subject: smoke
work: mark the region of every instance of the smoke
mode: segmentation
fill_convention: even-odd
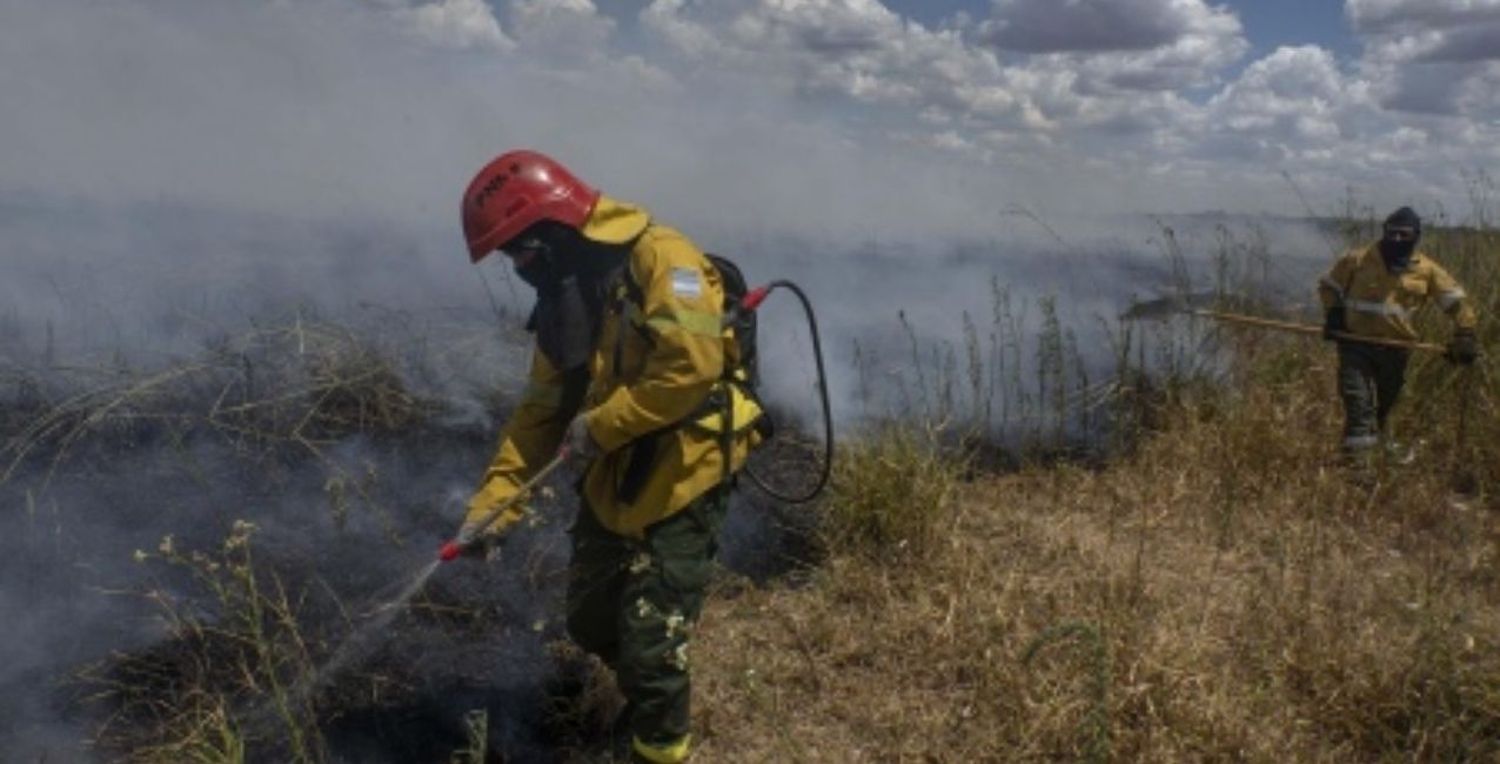
[[[825,108],[749,80],[696,81],[630,54],[632,32],[622,29],[613,48],[597,40],[574,55],[434,47],[409,33],[400,14],[353,0],[270,2],[135,0],[108,4],[71,0],[43,5],[6,0],[0,40],[1,92],[8,105],[7,139],[0,149],[0,188],[36,193],[55,202],[82,198],[112,204],[169,202],[200,208],[274,212],[300,218],[383,220],[405,228],[446,231],[452,243],[459,190],[482,161],[508,147],[532,146],[553,152],[609,192],[648,202],[664,216],[695,232],[713,226],[749,234],[795,234],[849,241],[992,234],[1006,229],[1001,212],[1019,203],[1055,219],[1157,208],[1166,192],[1049,154],[1044,164],[1019,155],[1002,164],[976,166],[905,142],[837,108]],[[1224,198],[1212,192],[1180,197],[1208,204]]]
[[[34,3],[0,0],[0,97],[7,105],[7,132],[0,149],[0,227],[7,252],[0,264],[0,319],[31,348],[137,354],[189,348],[212,328],[238,329],[251,316],[308,304],[345,313],[354,304],[405,310],[488,309],[488,298],[464,259],[457,222],[458,193],[479,165],[504,149],[526,145],[554,153],[607,192],[642,203],[710,249],[735,256],[756,276],[777,275],[834,284],[816,296],[826,312],[860,313],[872,305],[952,304],[992,274],[1039,292],[1092,290],[1089,300],[1118,299],[1102,249],[1133,257],[1154,232],[1141,218],[1121,223],[1123,212],[1171,205],[1167,192],[1053,155],[976,166],[899,140],[845,110],[820,106],[749,80],[689,78],[629,51],[645,44],[628,24],[570,56],[555,42],[509,48],[436,46],[412,29],[403,4],[326,0],[252,2],[164,0]],[[1179,198],[1204,206],[1224,199],[1217,190],[1185,189]],[[524,302],[500,290],[501,306],[524,311]]]
[[[0,486],[0,698],[0,747],[19,759],[82,760],[91,718],[71,698],[70,674],[110,653],[158,643],[168,632],[153,609],[131,593],[156,589],[187,598],[189,585],[131,560],[171,532],[185,547],[212,548],[239,518],[260,524],[259,542],[284,564],[356,603],[420,567],[459,520],[449,497],[465,495],[491,454],[495,415],[520,393],[527,352],[518,330],[530,300],[499,263],[470,268],[458,231],[458,194],[481,163],[511,146],[549,150],[611,194],[643,203],[708,249],[736,259],[753,282],[789,277],[809,290],[819,314],[840,424],[865,414],[855,344],[881,359],[876,375],[906,363],[910,338],[925,347],[961,338],[966,317],[986,332],[998,288],[1030,306],[1052,294],[1091,361],[1106,354],[1102,326],[1134,296],[1153,297],[1173,280],[1160,225],[1122,212],[1153,202],[1080,165],[966,165],[890,139],[834,110],[738,83],[690,84],[622,53],[532,58],[526,49],[434,47],[404,25],[401,4],[332,0],[245,2],[237,0],[0,1],[0,97],[7,114],[0,150],[0,430],[11,445],[25,441],[26,412],[209,357],[223,364],[164,392],[137,422],[29,454]],[[226,390],[250,400],[267,381],[253,349],[235,348],[236,339],[262,330],[335,324],[395,363],[412,394],[441,404],[425,429],[398,437],[339,435],[309,446],[257,451],[212,426],[177,427],[158,416],[174,407],[202,414]],[[528,586],[523,570],[561,568],[568,503],[548,507],[552,521],[512,542],[513,562],[449,582],[465,600],[503,610],[511,630],[446,646],[435,628],[415,628],[397,655],[420,658],[434,692],[453,691],[452,722],[468,703],[531,709],[542,692],[545,638],[557,635],[558,583]],[[813,413],[810,347],[796,304],[777,296],[761,316],[768,395],[785,409]],[[1300,284],[1325,248],[1309,231],[1268,220],[1281,283]],[[740,506],[725,553],[733,565],[750,566],[773,531]],[[517,756],[538,750],[533,716],[517,709],[493,722]],[[1214,221],[1177,221],[1186,252],[1213,252]],[[362,740],[351,724],[340,749],[364,762],[394,755],[379,741]]]

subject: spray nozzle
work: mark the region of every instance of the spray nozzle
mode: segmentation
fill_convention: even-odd
[[[570,447],[563,445],[552,460],[538,470],[536,474],[518,488],[515,494],[490,511],[482,521],[472,526],[466,525],[455,538],[445,543],[440,547],[438,555],[440,561],[449,562],[459,557],[484,534],[487,529],[500,517],[503,512],[524,498],[549,475],[568,460],[572,452]]]
[[[748,291],[740,301],[740,306],[743,310],[750,311],[755,311],[766,298],[769,294],[773,285],[764,285]]]

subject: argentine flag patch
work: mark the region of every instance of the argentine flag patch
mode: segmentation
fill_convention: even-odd
[[[688,268],[672,268],[670,273],[673,294],[679,298],[698,298],[702,296],[702,285],[699,270]]]

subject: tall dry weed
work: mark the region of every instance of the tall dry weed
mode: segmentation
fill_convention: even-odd
[[[840,450],[835,458],[829,494],[822,506],[822,537],[826,546],[836,553],[861,553],[919,557],[932,549],[951,524],[954,497],[966,468],[962,457],[945,448],[936,429],[912,425],[893,424],[876,427]]]
[[[1019,471],[955,484],[950,506],[917,565],[866,552],[876,534],[878,512],[857,509],[866,530],[829,558],[810,586],[756,591],[708,605],[700,658],[706,757],[727,761],[1248,761],[1252,762],[1493,761],[1500,757],[1500,452],[1500,398],[1494,356],[1500,353],[1500,239],[1484,226],[1430,230],[1427,249],[1465,283],[1480,312],[1483,360],[1470,372],[1431,355],[1414,358],[1406,396],[1392,420],[1396,437],[1418,445],[1415,464],[1382,463],[1374,484],[1353,479],[1338,457],[1341,420],[1332,347],[1317,340],[1197,324],[1181,334],[1166,326],[1131,326],[1118,333],[1114,434],[1122,442],[1101,465],[1035,460]],[[848,451],[846,476],[915,474],[898,462],[903,449]],[[883,481],[852,509],[902,501]],[[1446,339],[1446,318],[1430,313],[1421,322],[1428,339]],[[1259,278],[1257,268],[1224,265],[1221,279]],[[1343,233],[1364,236],[1373,226],[1351,218]],[[1031,381],[1032,399],[1045,398],[1050,376]],[[1472,476],[1464,493],[1452,478],[1462,468]],[[918,464],[951,451],[917,450]],[[987,410],[1006,410],[997,396]]]
[[[327,760],[311,697],[294,689],[314,674],[313,650],[299,623],[298,596],[288,592],[276,574],[257,568],[252,548],[253,523],[239,521],[216,551],[182,550],[171,535],[164,538],[155,552],[138,551],[135,558],[142,564],[160,564],[188,576],[204,600],[183,599],[161,586],[143,595],[155,605],[171,638],[155,649],[112,657],[85,672],[80,683],[95,690],[93,701],[114,709],[97,734],[105,750],[124,752],[132,760],[153,764],[183,761],[228,763],[242,761],[249,742],[261,742],[263,750],[298,764]]]

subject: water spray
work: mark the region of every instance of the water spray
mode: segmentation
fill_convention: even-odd
[[[289,708],[300,708],[310,701],[315,693],[352,662],[362,657],[383,641],[389,626],[412,599],[424,589],[429,579],[443,563],[456,559],[481,539],[485,531],[507,510],[530,495],[533,489],[569,459],[570,450],[565,444],[553,459],[546,464],[510,498],[489,512],[481,523],[467,529],[440,547],[437,559],[424,564],[408,581],[398,595],[374,608],[366,615],[368,619],[349,635],[322,665],[296,683],[287,694]],[[249,726],[255,728],[271,722],[276,713],[285,711],[266,701],[249,714]]]

